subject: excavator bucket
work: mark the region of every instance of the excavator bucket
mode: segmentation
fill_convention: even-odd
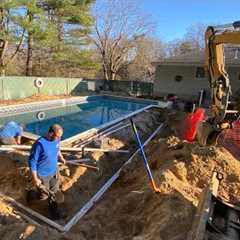
[[[199,144],[202,146],[206,146],[208,144],[212,142],[212,135],[213,135],[215,131],[212,125],[209,123],[205,121],[200,121],[202,122],[198,122],[196,126],[197,132],[197,137],[196,135]]]

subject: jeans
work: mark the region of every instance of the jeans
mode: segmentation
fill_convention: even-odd
[[[42,182],[42,185],[44,186],[40,186],[38,189],[40,193],[40,197],[43,201],[44,200],[48,198],[52,201],[55,201],[55,195],[59,190],[59,176],[58,172],[52,176],[39,176],[39,178]]]

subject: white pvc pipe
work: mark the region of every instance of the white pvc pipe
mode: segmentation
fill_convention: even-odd
[[[4,195],[4,194],[0,192],[0,197],[1,197],[6,200],[6,201],[11,203],[35,217],[48,224],[56,229],[60,231],[64,231],[64,226],[61,225],[49,219],[33,210],[27,207],[26,207],[22,204],[18,202],[12,198]]]

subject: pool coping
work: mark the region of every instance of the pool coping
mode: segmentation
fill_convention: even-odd
[[[106,94],[101,94],[97,95],[81,96],[67,98],[50,100],[43,101],[39,101],[27,103],[13,104],[15,105],[0,106],[0,117],[22,113],[29,112],[37,111],[38,110],[40,111],[44,109],[45,110],[53,108],[80,103],[82,103],[86,102],[87,98],[102,97],[109,97],[126,99],[141,103],[142,102],[156,102],[156,105],[167,104],[163,102],[155,100],[138,98],[131,97],[127,96],[123,96]]]
[[[156,102],[156,104],[150,104],[147,106],[139,109],[135,111],[111,121],[77,134],[71,137],[65,139],[61,141],[61,146],[67,146],[80,139],[84,140],[92,136],[102,130],[126,119],[137,114],[142,111],[146,110],[154,106],[162,108],[167,108],[169,105],[169,103],[165,102],[148,99],[136,98],[134,97],[105,94],[101,94],[99,95],[81,96],[69,98],[62,99],[50,100],[42,102],[38,101],[39,102],[28,103],[24,104],[24,103],[7,106],[0,107],[0,117],[6,116],[10,116],[16,114],[20,114],[22,113],[39,111],[47,110],[54,108],[62,107],[68,105],[72,105],[74,104],[88,102],[86,98],[103,97],[109,97],[123,99],[141,103],[147,102],[152,103]],[[23,133],[23,137],[33,140],[35,140],[40,137],[40,136],[31,132],[25,132]],[[36,109],[37,106],[40,109]]]

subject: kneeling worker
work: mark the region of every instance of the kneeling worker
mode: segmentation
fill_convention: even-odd
[[[21,144],[21,136],[23,131],[23,127],[17,123],[13,121],[9,121],[11,122],[8,122],[3,126],[0,128],[0,142],[1,144],[10,145],[14,145]]]
[[[64,164],[65,164],[65,160],[61,153],[59,149],[60,141],[63,131],[62,127],[57,124],[53,124],[49,129],[45,137],[40,137],[34,144],[31,150],[29,161],[29,166],[32,174],[32,178],[33,184],[39,191],[40,195],[40,199],[44,200],[48,198],[49,204],[49,211],[51,219],[57,219],[61,218],[60,209],[58,208],[58,204],[57,195],[63,197],[63,195],[59,189],[59,181],[58,164],[58,160]]]

